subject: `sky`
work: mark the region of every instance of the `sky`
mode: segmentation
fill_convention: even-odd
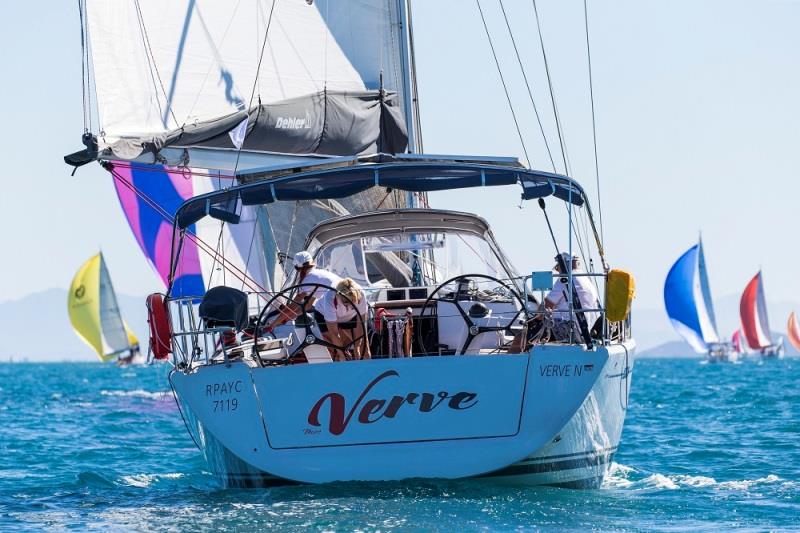
[[[662,306],[662,282],[672,262],[702,234],[713,292],[719,297],[738,293],[761,266],[769,300],[800,302],[800,247],[796,246],[800,192],[796,167],[800,134],[799,2],[715,0],[588,0],[594,81],[603,223],[607,256],[612,266],[632,271],[638,284],[637,306],[650,309]],[[0,22],[4,69],[0,98],[4,126],[0,132],[5,188],[0,198],[4,259],[0,264],[0,301],[16,299],[52,287],[67,288],[78,265],[102,248],[118,293],[142,295],[162,288],[140,252],[120,209],[110,177],[96,165],[80,168],[73,178],[61,157],[82,147],[79,23],[75,2],[10,2]],[[522,150],[474,1],[414,0],[413,8],[424,147],[430,153],[522,156]],[[538,4],[558,108],[562,117],[572,175],[582,182],[594,203],[598,199],[595,181],[582,0],[538,0]],[[431,196],[433,206],[476,212],[486,217],[519,272],[550,269],[554,253],[539,211],[533,204],[520,209],[517,189],[442,192]],[[534,168],[551,169],[496,0],[481,0]],[[556,137],[531,2],[519,0],[504,1],[551,147],[555,148]]]

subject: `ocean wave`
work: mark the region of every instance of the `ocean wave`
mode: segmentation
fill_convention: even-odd
[[[147,488],[163,479],[177,479],[183,477],[185,474],[177,473],[168,473],[164,474],[139,474],[124,476],[120,478],[121,484],[139,488]]]
[[[108,396],[138,398],[157,400],[161,400],[168,396],[168,391],[152,392],[141,389],[137,389],[135,390],[101,390],[101,395]]]
[[[785,479],[773,474],[754,479],[719,481],[712,477],[699,475],[695,476],[682,474],[678,475],[671,475],[643,472],[631,467],[614,462],[610,467],[604,483],[604,487],[610,489],[643,490],[675,490],[683,488],[698,488],[734,491],[746,491],[758,486],[780,484],[783,489],[795,488],[799,484]]]

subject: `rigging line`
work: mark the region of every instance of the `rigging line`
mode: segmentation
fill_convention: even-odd
[[[244,267],[246,271],[249,271],[249,265],[255,240],[256,235],[258,228],[257,220],[253,220],[253,231],[251,237],[250,243],[248,247],[248,252]],[[244,281],[243,281],[241,290],[244,290]]]
[[[169,106],[167,110],[172,117],[177,127],[179,128],[180,124],[175,116],[168,99],[167,93],[155,61],[155,57],[153,53],[140,5],[139,0],[134,0],[135,7],[146,50],[148,56],[150,69],[155,72],[160,87],[165,99],[165,103]],[[158,98],[155,98],[159,107],[160,116],[163,116],[163,109],[161,109],[161,104]]]
[[[538,10],[536,4],[536,0],[532,0],[532,2],[543,59],[553,110],[562,156],[564,166],[565,174],[569,175],[569,167],[567,161],[566,149],[564,139],[560,118],[558,113],[552,80],[550,73],[549,66],[545,49]]]
[[[285,250],[287,257],[291,250],[291,245],[294,227],[295,227],[298,208],[301,201],[296,201],[293,208],[293,212],[291,221],[289,229],[289,233]]]
[[[585,26],[586,46],[588,65],[588,71],[589,91],[591,106],[592,125],[595,171],[597,194],[597,200],[601,240],[604,241],[604,234],[601,197],[599,168],[597,143],[596,120],[593,84],[593,72],[591,59],[587,0],[583,0]]]
[[[85,61],[86,49],[84,27],[83,4],[82,0],[78,0],[78,5],[80,24],[81,61],[82,100],[83,110],[83,118],[84,134],[89,132],[87,116],[87,89],[86,74],[87,66]]]
[[[264,38],[257,65],[256,74],[246,112],[249,114],[256,92],[260,75],[260,70],[264,54],[268,40],[269,33],[277,0],[273,0],[271,6],[265,30]],[[241,152],[244,145],[243,141],[241,145],[237,150],[236,160],[233,173],[235,175],[238,168]]]
[[[146,194],[134,186],[131,182],[115,171],[111,170],[112,176],[134,193],[166,221],[171,224],[174,224],[174,219],[159,205]],[[259,283],[250,277],[233,264],[229,264],[226,268],[235,276],[240,279],[247,280],[250,288],[262,292],[267,292]],[[202,251],[210,256],[213,256],[213,248],[194,233],[187,229],[186,234]]]
[[[508,90],[494,46],[481,6],[480,0],[476,0],[476,2],[485,31],[491,50],[501,81],[517,132],[521,143],[524,154],[529,167],[531,167],[531,163],[524,140]]]
[[[520,69],[524,80],[531,104],[533,108],[538,125],[554,172],[557,172],[556,166],[543,126],[540,115],[532,94],[532,90],[528,80],[527,76],[516,42],[513,32],[510,25],[504,5],[503,0],[498,0],[511,40]]]
[[[128,162],[118,162],[114,162],[114,167],[134,169],[138,172],[164,173],[164,171],[184,174],[186,167],[173,167],[148,164],[139,164]],[[190,179],[193,177],[204,177],[213,178],[219,180],[235,180],[235,176],[224,175],[219,171],[212,171],[200,172],[199,169],[192,168],[189,177],[183,179]]]

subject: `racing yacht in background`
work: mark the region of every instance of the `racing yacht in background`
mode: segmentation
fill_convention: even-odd
[[[740,314],[742,329],[749,348],[757,352],[764,358],[783,358],[784,354],[783,337],[776,342],[773,341],[769,325],[766,302],[761,271],[759,271],[747,285],[740,298]]]
[[[696,353],[705,355],[709,362],[735,362],[738,358],[739,352],[733,348],[732,344],[722,340],[718,334],[705,259],[702,240],[685,252],[672,266],[666,278],[664,288],[664,300],[667,313],[675,330],[683,337]]]

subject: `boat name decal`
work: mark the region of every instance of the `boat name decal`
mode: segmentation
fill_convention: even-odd
[[[432,411],[441,405],[445,405],[451,409],[459,411],[473,408],[478,402],[476,393],[463,391],[452,394],[447,391],[417,393],[411,392],[404,395],[393,395],[390,399],[372,398],[364,401],[366,397],[377,384],[388,377],[399,377],[399,373],[394,370],[388,370],[371,381],[360,394],[355,402],[345,414],[346,406],[346,399],[341,393],[332,392],[324,395],[315,403],[308,416],[308,423],[316,427],[321,427],[320,412],[325,404],[328,403],[330,413],[328,427],[329,432],[334,435],[341,435],[347,428],[356,412],[358,412],[357,421],[361,424],[369,424],[374,423],[384,418],[393,419],[404,404],[417,406],[420,412],[427,413]]]
[[[206,396],[229,395],[235,392],[239,393],[242,392],[242,380],[237,380],[235,381],[225,382],[219,383],[207,384],[205,394]]]
[[[581,365],[579,364],[550,364],[546,365],[540,365],[540,375],[543,377],[580,377],[583,371],[592,372],[594,365],[592,364]]]

